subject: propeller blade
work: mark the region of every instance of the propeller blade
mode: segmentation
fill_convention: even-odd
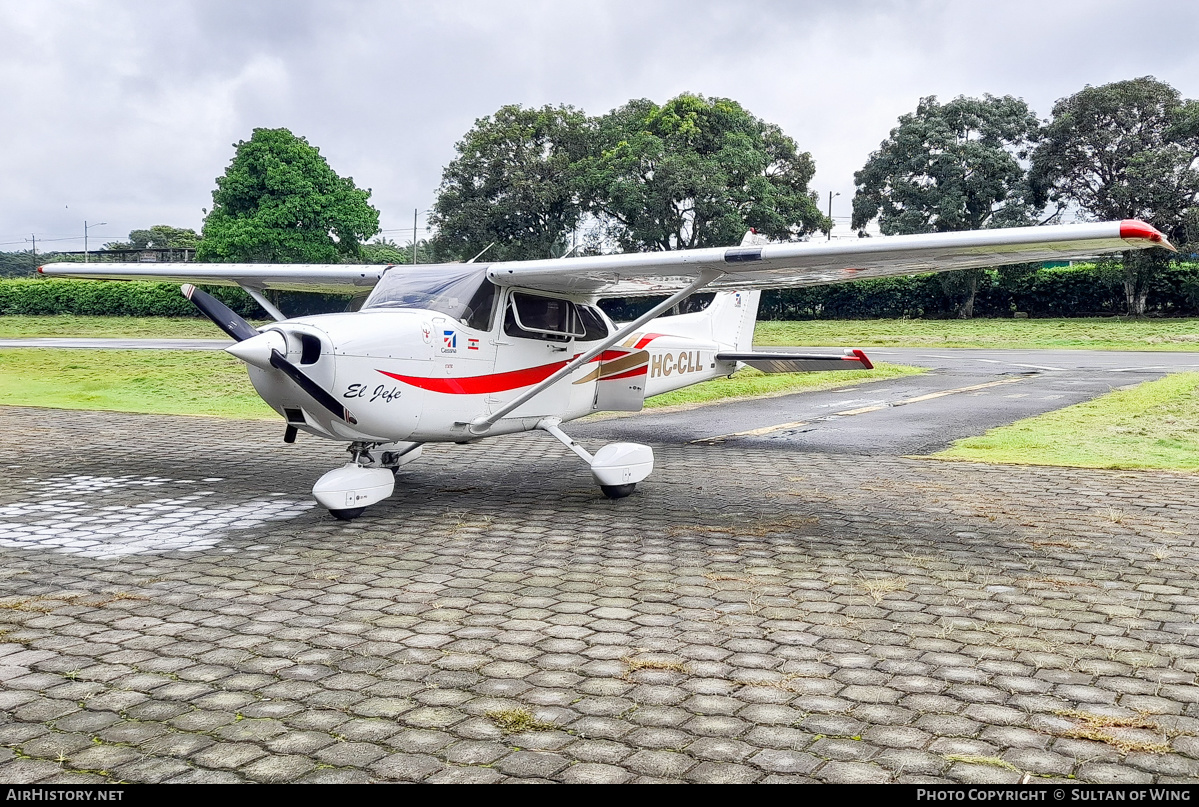
[[[204,314],[231,337],[240,342],[258,335],[260,333],[227,306],[212,296],[198,289],[190,284],[183,284],[181,288],[182,293]]]
[[[270,360],[271,366],[281,371],[287,375],[306,393],[337,417],[351,424],[358,424],[356,420],[346,407],[293,364],[289,362],[283,354],[276,350],[272,350]]]

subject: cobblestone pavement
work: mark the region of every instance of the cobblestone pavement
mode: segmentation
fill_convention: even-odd
[[[1199,776],[1199,605],[1196,595],[1199,477],[1182,475],[1001,467],[722,446],[660,446],[656,474],[628,500],[607,502],[561,445],[542,435],[431,449],[403,475],[396,496],[347,526],[312,505],[307,491],[318,475],[343,460],[339,447],[304,438],[285,447],[278,424],[0,408],[0,782],[363,781],[1017,782],[1027,775],[1097,782],[1195,781]]]

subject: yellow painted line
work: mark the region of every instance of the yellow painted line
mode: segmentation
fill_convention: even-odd
[[[892,406],[900,406],[924,401],[955,394],[1020,382],[1027,379],[1027,377],[1016,377],[1007,379],[959,388],[937,392],[895,402]]]
[[[935,399],[951,395],[974,391],[1024,381],[1028,377],[1016,377],[1001,380],[931,393],[886,404],[875,405],[833,413],[814,420],[823,420],[829,417],[841,417],[857,415]],[[721,442],[730,438],[760,436],[774,432],[792,429],[807,425],[814,421],[795,421],[756,429],[692,440],[690,444]]]
[[[890,405],[885,404],[881,405],[876,405],[833,413],[834,416],[849,416],[881,410],[886,408]]]
[[[807,421],[797,421],[788,423],[774,425],[757,429],[739,432],[716,437],[704,438],[691,442],[702,442],[725,439],[731,437],[752,436],[756,436],[769,433],[773,431],[795,428],[805,425],[807,425]]]

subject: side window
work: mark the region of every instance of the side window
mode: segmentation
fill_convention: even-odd
[[[567,341],[585,336],[585,328],[576,312],[576,305],[568,300],[518,292],[514,292],[511,296],[505,313],[504,330],[507,335],[525,338],[534,338],[555,341]]]
[[[580,322],[584,328],[585,334],[579,338],[583,341],[596,341],[609,335],[609,331],[603,319],[592,306],[577,305],[576,309]]]

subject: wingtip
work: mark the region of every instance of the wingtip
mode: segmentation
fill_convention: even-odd
[[[38,274],[44,274],[44,266],[38,266],[36,270]]]
[[[183,294],[186,298],[190,300],[195,290],[195,286],[191,284],[181,284],[181,290]]]
[[[1149,241],[1170,251],[1177,252],[1176,248],[1169,242],[1165,235],[1148,223],[1135,219],[1127,219],[1120,222],[1120,238],[1127,241]]]

